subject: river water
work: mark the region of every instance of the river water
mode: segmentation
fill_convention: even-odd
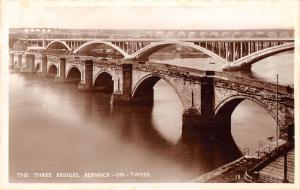
[[[259,141],[271,136],[275,137],[275,122],[264,109],[254,103],[244,100],[235,110],[232,116],[232,143],[222,144],[207,144],[201,141],[193,142],[181,137],[182,113],[182,106],[178,97],[171,87],[163,81],[159,81],[154,87],[155,94],[153,107],[141,106],[110,106],[111,95],[96,93],[83,93],[78,91],[76,85],[54,83],[52,79],[34,76],[11,73],[9,77],[10,86],[9,93],[9,174],[10,182],[180,182],[187,181],[239,157],[245,148],[255,149],[259,146]],[[252,71],[244,73],[233,73],[244,76],[274,82],[278,72],[281,84],[293,85],[293,52],[286,52],[263,60],[253,65]],[[211,64],[209,58],[193,58],[195,59],[156,60],[162,62],[184,66],[202,69],[210,69],[216,66]],[[102,173],[100,177],[87,176],[87,172]],[[29,177],[17,177],[18,172],[29,173]],[[56,177],[57,173],[70,173],[68,177]],[[42,178],[40,173],[47,173]],[[33,173],[37,173],[38,177],[34,177]]]

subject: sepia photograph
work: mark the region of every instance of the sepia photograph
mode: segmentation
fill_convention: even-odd
[[[31,0],[1,0],[1,141],[2,189],[28,188],[27,185],[53,184],[64,189],[81,184],[93,184],[93,188],[105,184],[160,184],[187,184],[194,188],[214,187],[218,182],[233,188],[299,189],[299,154],[299,135],[299,59],[299,1],[174,1],[101,1],[67,0],[63,1]],[[218,185],[219,190],[224,185]]]

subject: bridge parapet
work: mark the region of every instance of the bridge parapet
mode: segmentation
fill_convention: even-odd
[[[124,63],[124,61],[120,60],[110,59],[106,59],[95,57],[93,59],[94,64],[105,65],[120,65]]]
[[[74,64],[84,64],[85,62],[85,60],[93,60],[93,57],[91,56],[86,56],[70,55],[65,55],[67,56],[62,56],[60,57],[65,57],[68,61]]]
[[[260,81],[254,79],[246,78],[234,75],[230,73],[214,71],[215,75],[214,75],[215,77],[230,81],[231,82],[239,83],[244,84],[248,86],[251,86],[256,88],[261,89],[267,90],[273,92],[273,93],[276,92],[277,86],[276,84],[270,82],[266,82]],[[289,86],[278,85],[278,93],[283,96],[293,97],[294,95],[294,88]]]
[[[24,52],[34,53],[32,54],[38,54],[53,55],[58,55],[56,56],[64,55],[68,55],[72,54],[71,52],[63,50],[57,49],[28,49]]]
[[[48,54],[47,59],[50,64],[52,63],[55,64],[59,62],[59,58],[61,57],[54,55],[49,55]]]
[[[231,81],[218,78],[215,78],[215,86],[219,88],[237,91],[238,92],[251,96],[253,95],[259,97],[262,99],[276,102],[276,94],[273,90],[267,89],[263,87],[258,87],[250,84]],[[294,107],[294,101],[293,96],[288,96],[287,94],[279,93],[278,94],[278,100],[280,104],[285,104],[285,105],[290,107]]]
[[[190,68],[172,65],[167,64],[163,64],[151,62],[145,62],[145,64],[134,64],[134,68],[141,71],[155,71],[164,73],[175,74],[181,76],[185,76],[191,80],[198,80],[200,76],[205,76],[209,75],[210,77],[219,78],[230,81],[231,82],[244,84],[248,86],[252,86],[254,88],[266,90],[272,92],[276,92],[277,86],[277,85],[269,82],[258,81],[258,80],[246,78],[234,75],[230,73],[214,71],[210,71],[194,69]],[[294,92],[294,88],[293,88],[289,86],[278,85],[278,90],[279,94],[286,97],[293,97]]]
[[[200,80],[199,77],[204,76],[206,75],[206,71],[202,70],[200,70],[184,67],[167,64],[163,64],[151,62],[145,62],[145,64],[133,64],[133,68],[137,70],[149,72],[150,71],[167,74],[174,75],[178,75],[178,76],[187,78],[187,80]]]

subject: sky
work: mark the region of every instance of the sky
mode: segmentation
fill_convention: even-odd
[[[66,0],[65,3],[56,3],[52,4],[48,2],[58,2],[51,0],[46,1],[42,0],[38,1],[34,0],[6,0],[6,11],[5,13],[9,27],[43,27],[66,28],[112,29],[244,29],[267,28],[293,28],[296,21],[297,16],[294,10],[295,6],[292,1],[260,1],[252,2],[243,0],[239,1],[231,1],[227,0],[210,3],[206,3],[209,1],[195,2],[190,4],[179,1],[164,1],[173,3],[160,4],[156,2],[163,2],[157,0],[147,4],[135,4],[109,3],[103,0],[100,4],[95,0]],[[134,0],[130,2],[142,2]]]

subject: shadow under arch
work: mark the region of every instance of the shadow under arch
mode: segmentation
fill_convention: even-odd
[[[38,62],[35,66],[35,72],[38,72],[40,70],[41,64],[39,63]]]
[[[47,76],[53,78],[57,75],[58,71],[58,69],[56,65],[52,64],[51,67],[50,65],[48,71]]]
[[[153,88],[158,81],[162,79],[170,85],[179,98],[182,105],[183,107],[183,98],[174,85],[168,79],[161,75],[157,74],[150,74],[145,76],[141,79],[139,81],[134,87],[132,93],[132,102],[135,104],[149,105],[153,105],[154,101],[154,90]]]
[[[71,67],[68,71],[66,77],[66,81],[67,83],[71,83],[78,84],[81,80],[81,74],[80,70],[77,67],[73,66],[75,67]]]
[[[236,95],[229,97],[224,100],[219,104],[215,110],[215,118],[217,125],[221,128],[222,128],[220,131],[228,136],[232,136],[232,124],[231,122],[232,114],[239,104],[245,100],[249,100],[248,101],[253,103],[264,110],[275,122],[276,120],[276,115],[274,115],[272,111],[268,109],[266,105],[265,105],[254,97],[247,97],[240,95]],[[275,130],[275,125],[274,128]]]
[[[113,78],[111,74],[105,71],[101,72],[99,72],[96,76],[94,81],[93,82],[93,91],[98,92],[106,93],[111,94],[113,93],[114,89],[114,82]]]

